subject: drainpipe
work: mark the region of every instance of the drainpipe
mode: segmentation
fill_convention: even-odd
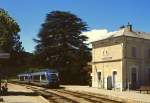
[[[123,56],[124,64],[124,68],[123,68],[125,72],[125,77],[126,75],[125,79],[126,77],[125,83],[126,81],[126,89],[130,90],[129,89],[129,81],[128,77],[129,79],[128,75],[127,70],[128,72],[127,63],[127,57],[126,59],[127,53],[127,38],[128,37],[124,36],[125,38],[124,45],[123,50],[124,48],[123,53],[124,51]],[[124,83],[123,84],[124,86]]]
[[[127,37],[125,37],[125,48],[124,46],[125,51],[124,55],[125,63],[125,67],[126,79],[126,87],[128,90],[129,92],[130,87],[130,83],[129,78],[131,77],[128,77],[128,73],[127,62],[127,57],[126,59],[127,53]]]
[[[103,89],[104,87],[104,80],[105,82],[104,73],[104,62],[103,65]]]

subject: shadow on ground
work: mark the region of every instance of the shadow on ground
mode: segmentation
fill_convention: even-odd
[[[66,88],[61,86],[57,87],[48,87],[40,86],[43,87],[46,89],[63,89]]]
[[[10,92],[3,94],[0,95],[2,96],[38,96],[40,94],[33,92],[11,92],[10,90]]]

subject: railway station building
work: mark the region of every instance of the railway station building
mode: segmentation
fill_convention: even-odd
[[[117,89],[124,90],[131,89],[135,89],[143,85],[150,85],[150,33],[140,32],[139,32],[132,30],[132,25],[128,24],[128,25],[122,27],[117,31],[113,32],[112,31],[110,36],[104,39],[92,42],[92,74],[91,72],[92,80],[92,87],[102,88],[107,89]]]

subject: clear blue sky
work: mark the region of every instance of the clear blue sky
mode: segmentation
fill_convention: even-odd
[[[32,39],[35,38],[39,31],[40,27],[40,26],[44,21],[46,14],[51,11],[56,10],[69,11],[77,15],[87,23],[89,27],[89,30],[94,29],[103,29],[105,28],[111,30],[109,31],[117,30],[119,26],[125,24],[129,21],[131,22],[136,30],[142,30],[140,31],[150,32],[150,0],[0,0],[0,8],[3,8],[8,11],[11,16],[17,21],[20,26],[21,30],[20,34],[21,36],[21,41],[22,41],[26,51],[32,52],[34,49],[35,44]]]

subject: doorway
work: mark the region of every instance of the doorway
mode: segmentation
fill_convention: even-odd
[[[112,77],[113,81],[112,79],[112,84],[113,88],[116,88],[117,74],[117,71],[113,71],[113,76]]]
[[[132,68],[131,75],[131,87],[134,91],[137,87],[137,77],[136,68]]]
[[[97,72],[97,79],[98,87],[101,87],[101,72]]]

